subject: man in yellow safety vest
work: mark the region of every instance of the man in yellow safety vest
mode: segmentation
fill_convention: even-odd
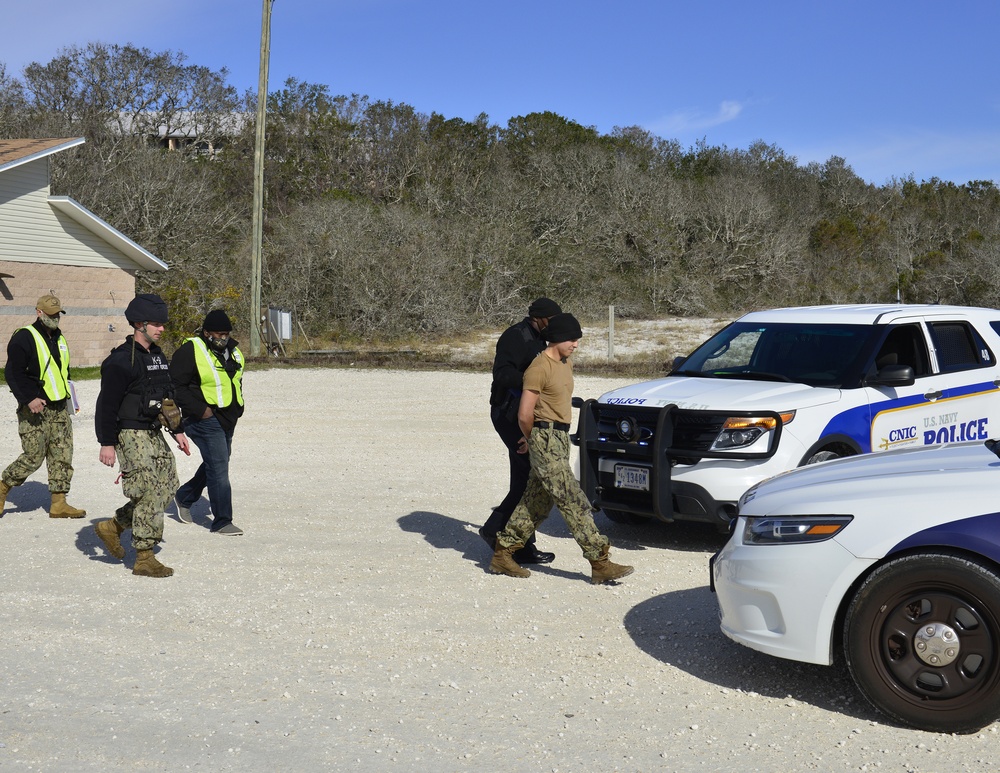
[[[184,431],[200,450],[203,460],[193,477],[178,489],[175,498],[178,519],[184,523],[192,523],[191,508],[207,487],[212,514],[211,532],[228,536],[242,535],[243,531],[233,521],[232,489],[229,476],[232,441],[236,425],[244,410],[242,387],[244,357],[235,340],[230,337],[233,326],[225,311],[218,309],[209,312],[198,334],[186,340],[175,352],[170,365],[170,373],[175,386],[175,399],[184,416]]]
[[[33,324],[17,329],[8,343],[5,378],[17,401],[18,429],[22,446],[22,454],[4,470],[0,479],[0,516],[10,489],[20,485],[46,462],[51,500],[49,514],[51,518],[83,518],[87,511],[70,506],[66,500],[73,474],[73,438],[71,412],[70,358],[68,344],[59,327],[61,315],[65,313],[58,298],[53,295],[45,295],[38,299],[36,306],[37,317]]]

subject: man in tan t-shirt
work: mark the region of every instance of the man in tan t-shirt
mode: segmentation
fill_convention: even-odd
[[[525,370],[518,420],[526,441],[532,468],[525,493],[504,529],[497,537],[496,549],[489,568],[491,572],[516,577],[528,577],[531,573],[514,562],[513,553],[522,547],[555,504],[592,567],[592,582],[596,584],[619,579],[632,573],[634,567],[615,564],[609,561],[609,540],[599,533],[593,519],[592,509],[569,465],[569,432],[572,413],[573,375],[570,357],[578,346],[583,330],[571,314],[560,314],[551,318],[544,334],[549,346]]]

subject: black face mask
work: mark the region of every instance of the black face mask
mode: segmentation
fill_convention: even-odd
[[[221,352],[226,350],[228,345],[229,339],[229,335],[219,338],[206,334],[206,341],[208,346],[217,351]]]

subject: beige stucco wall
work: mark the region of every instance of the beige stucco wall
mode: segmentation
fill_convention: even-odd
[[[67,311],[61,326],[70,347],[72,366],[91,366],[100,364],[112,348],[122,342],[129,331],[124,315],[124,309],[135,294],[135,279],[133,273],[119,268],[103,268],[80,266],[67,266],[0,260],[0,274],[9,275],[0,278],[0,357],[6,364],[6,344],[13,332],[36,318],[35,305],[40,296],[51,293],[58,297]]]

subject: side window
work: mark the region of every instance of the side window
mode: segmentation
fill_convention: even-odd
[[[938,362],[942,372],[947,373],[987,366],[993,363],[993,356],[979,334],[967,322],[930,322],[928,325],[934,345],[937,351]]]
[[[904,365],[912,367],[916,378],[930,374],[929,358],[926,343],[920,326],[915,324],[908,324],[892,328],[887,335],[875,358],[875,366],[877,370],[894,365]]]
[[[726,345],[708,356],[700,370],[704,372],[729,368],[741,368],[746,366],[751,362],[761,336],[761,330],[754,330],[740,333]]]

